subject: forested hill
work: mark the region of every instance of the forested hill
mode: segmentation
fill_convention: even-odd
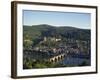
[[[23,28],[24,38],[28,37],[27,36],[31,38],[32,39],[33,39],[46,36],[47,37],[53,37],[51,36],[55,37],[59,36],[63,38],[69,38],[81,40],[90,40],[91,32],[89,29],[82,29],[69,26],[61,26],[57,27],[59,26],[55,26],[44,24],[39,24],[41,25],[36,25],[28,26],[24,25]]]

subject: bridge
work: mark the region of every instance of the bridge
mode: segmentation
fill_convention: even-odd
[[[55,54],[48,54],[48,52],[39,51],[31,50],[24,50],[24,58],[28,58],[40,60],[46,60],[53,63],[60,62],[58,61],[62,60],[67,56],[68,57],[69,56],[77,58],[85,58],[89,59],[90,58],[90,54],[86,55],[85,55],[81,53],[81,54],[70,53],[67,51],[68,52],[64,52],[59,54],[53,53]]]
[[[60,54],[56,56],[54,56],[48,59],[50,60],[47,61],[52,62],[57,62],[65,58],[66,55],[63,53],[61,54]]]

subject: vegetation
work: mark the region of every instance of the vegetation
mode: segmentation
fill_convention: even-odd
[[[81,29],[72,27],[66,26],[57,27],[45,24],[41,24],[41,25],[25,26],[24,24],[23,28],[24,34],[23,34],[25,39],[26,35],[28,35],[30,38],[31,39],[33,40],[39,38],[39,37],[48,36],[59,36],[64,38],[68,37],[66,38],[71,38],[81,40],[90,40],[90,30],[88,29]]]
[[[40,24],[42,25],[25,26],[24,24],[23,29],[23,42],[24,50],[33,50],[37,51],[30,54],[30,51],[28,54],[24,53],[24,56],[28,55],[27,57],[23,58],[23,69],[41,68],[45,68],[62,67],[69,67],[76,66],[76,65],[73,64],[67,65],[59,63],[55,62],[57,63],[52,63],[47,60],[43,59],[45,58],[47,59],[49,54],[49,56],[56,55],[54,54],[55,49],[58,49],[58,53],[56,54],[60,54],[63,50],[64,53],[66,53],[68,49],[69,51],[69,53],[74,53],[75,50],[77,54],[78,53],[81,51],[82,51],[87,54],[90,48],[90,39],[91,39],[90,37],[91,33],[89,29],[81,29],[68,26],[60,26],[58,27],[45,24]],[[78,66],[84,66],[88,65],[88,62],[87,61],[83,61],[81,64],[77,65]],[[33,56],[35,58],[30,58]],[[61,48],[62,46],[63,48],[63,49]],[[47,52],[46,54],[44,53]],[[41,53],[39,53],[40,51]],[[42,52],[41,51],[42,49]]]
[[[59,63],[54,63],[56,62],[52,63],[48,61],[44,61],[36,60],[38,61],[27,60],[29,61],[24,60],[23,69],[31,69],[35,68],[33,69],[38,68],[50,68],[63,67],[71,67],[76,65],[66,65]],[[80,64],[79,66],[81,66]]]

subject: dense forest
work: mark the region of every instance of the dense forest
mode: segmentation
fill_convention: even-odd
[[[25,26],[24,24],[23,28],[24,34],[24,38],[28,37],[26,36],[28,35],[31,39],[35,39],[41,36],[41,37],[46,36],[62,36],[63,37],[76,39],[83,40],[90,40],[90,30],[88,29],[81,29],[69,26],[58,26],[58,27],[45,24],[41,24],[41,25]]]

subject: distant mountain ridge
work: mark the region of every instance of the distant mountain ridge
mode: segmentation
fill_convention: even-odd
[[[40,24],[38,25],[27,26],[25,24],[23,27],[24,38],[27,34],[28,35],[33,39],[40,37],[47,36],[47,37],[50,36],[61,36],[65,38],[82,39],[80,40],[90,40],[91,32],[91,30],[89,29],[82,29],[74,27],[68,26],[54,26],[46,24]]]
[[[53,27],[60,28],[58,27],[66,28],[64,27],[69,28],[80,29],[84,29],[82,28],[78,28],[73,26],[57,26],[46,24],[40,24],[36,25],[32,25],[31,27],[36,26],[40,26],[49,27]],[[91,30],[89,29],[85,29],[83,30]],[[24,26],[26,26],[25,24]],[[28,25],[27,24],[27,26],[28,26]]]

